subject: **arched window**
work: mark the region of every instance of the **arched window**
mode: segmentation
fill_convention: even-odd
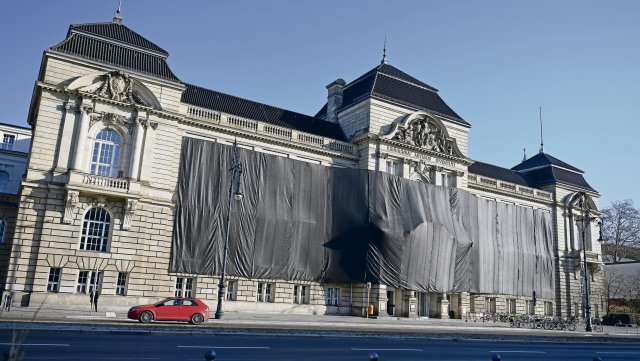
[[[103,208],[91,208],[85,215],[83,225],[80,245],[80,249],[83,250],[106,252],[109,238],[109,234],[111,226],[110,219],[110,214]]]
[[[5,192],[7,192],[9,187],[9,183],[10,177],[8,172],[4,171],[0,171],[0,193]]]
[[[97,134],[93,149],[90,173],[102,176],[114,177],[118,176],[120,156],[121,137],[115,130],[103,129]]]

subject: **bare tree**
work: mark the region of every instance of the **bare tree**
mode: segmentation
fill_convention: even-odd
[[[609,254],[613,256],[613,262],[619,262],[625,254],[625,247],[640,247],[640,210],[634,207],[632,200],[629,199],[621,201],[614,201],[610,207],[602,209],[602,236],[603,240],[608,246],[604,248]]]
[[[613,269],[605,269],[602,293],[606,314],[609,315],[618,306],[626,302],[626,298],[628,293],[628,280],[620,273]]]

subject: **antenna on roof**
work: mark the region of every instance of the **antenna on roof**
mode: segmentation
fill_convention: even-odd
[[[540,129],[540,133],[541,141],[540,145],[541,145],[539,153],[544,153],[543,136],[543,124],[541,112],[542,107],[540,105],[539,108],[539,113]]]
[[[523,154],[524,152],[523,158],[523,162],[527,160],[526,149],[527,148],[523,148]]]
[[[382,64],[388,64],[388,60],[386,54],[386,48],[387,40],[387,36],[385,35],[384,45],[383,50],[383,57],[381,63]]]
[[[122,22],[121,10],[122,0],[120,0],[119,3],[119,4],[114,17],[113,19],[113,23],[119,24],[123,23]]]

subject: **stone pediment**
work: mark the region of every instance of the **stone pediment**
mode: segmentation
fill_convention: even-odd
[[[455,139],[449,137],[447,130],[442,122],[425,112],[418,112],[409,115],[402,119],[393,123],[390,132],[382,137],[383,138],[435,152],[457,157],[465,158],[458,148]]]
[[[69,84],[66,90],[78,91],[81,93],[88,93],[99,97],[126,103],[145,106],[161,110],[160,103],[153,93],[144,84],[121,71],[112,71],[106,72],[94,73],[79,77]]]

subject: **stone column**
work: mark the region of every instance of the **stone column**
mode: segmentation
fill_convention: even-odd
[[[69,159],[73,137],[73,132],[75,121],[73,114],[68,110],[75,106],[75,99],[69,99],[63,105],[62,130],[59,147],[58,157],[56,161],[56,165],[55,172],[64,172],[68,170],[69,166]]]
[[[449,306],[450,302],[447,297],[447,295],[446,293],[442,293],[441,308],[441,319],[449,319]]]
[[[88,104],[82,103],[77,109],[81,116],[80,118],[80,122],[77,134],[75,151],[73,165],[72,169],[78,171],[82,171],[84,154],[85,152],[85,145],[87,137],[90,120],[89,117],[89,113],[93,111],[93,106]]]
[[[144,112],[138,112],[135,124],[135,137],[133,145],[133,150],[131,155],[130,166],[129,178],[133,180],[138,180],[139,176],[140,165],[141,157],[141,153],[143,145],[143,138],[145,131],[147,119],[147,114]]]
[[[144,148],[141,152],[141,158],[140,173],[139,178],[142,183],[149,183],[150,179],[151,171],[152,166],[153,168],[153,156],[155,144],[156,132],[158,125],[157,121],[145,120],[146,128],[144,139]]]

